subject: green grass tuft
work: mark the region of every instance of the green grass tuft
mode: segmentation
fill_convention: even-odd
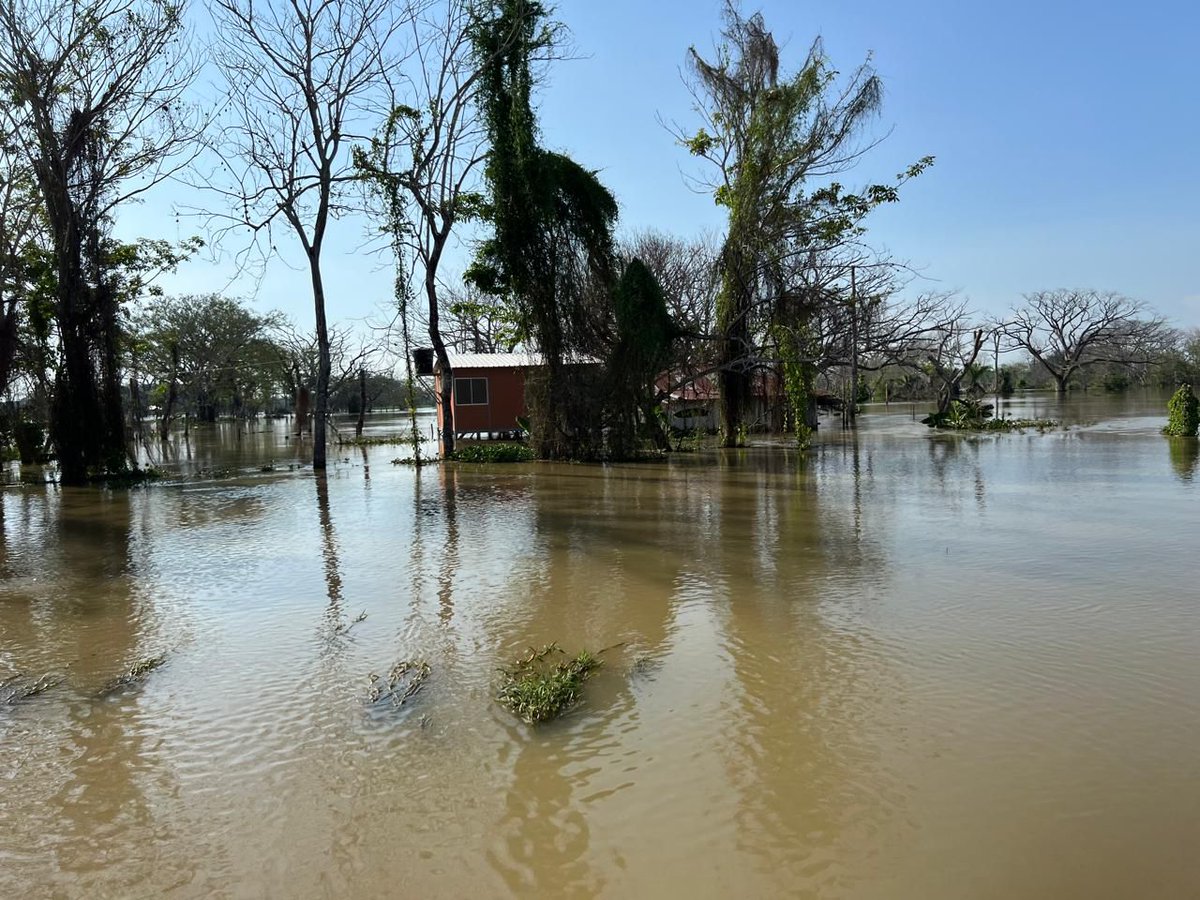
[[[502,670],[504,678],[496,699],[513,713],[531,725],[556,719],[579,701],[583,684],[601,664],[595,655],[585,650],[571,658],[566,658],[562,650],[552,643],[538,651],[533,649],[510,670]]]

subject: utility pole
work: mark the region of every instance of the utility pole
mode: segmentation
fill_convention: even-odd
[[[994,362],[994,383],[995,405],[995,414],[999,417],[1000,401],[1000,390],[1001,384],[999,364],[998,362],[1000,338],[1001,338],[999,326],[992,333],[993,340]]]

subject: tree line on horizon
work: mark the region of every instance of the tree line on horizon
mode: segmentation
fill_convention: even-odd
[[[44,427],[64,484],[126,470],[151,406],[164,440],[178,408],[197,418],[266,408],[274,390],[312,398],[313,468],[325,468],[328,420],[342,387],[368,377],[330,317],[323,266],[329,231],[351,215],[365,215],[395,259],[394,318],[376,358],[404,359],[406,376],[386,382],[416,405],[410,349],[427,341],[448,373],[451,347],[537,349],[546,364],[528,384],[532,447],[544,458],[623,459],[666,444],[659,409],[670,394],[703,378],[719,388],[723,442],[735,446],[753,423],[753,385],[769,380],[778,401],[772,426],[808,439],[821,393],[840,393],[853,409],[864,394],[935,396],[940,408],[985,381],[990,351],[993,387],[1001,386],[1000,354],[1022,351],[1027,385],[1046,377],[1061,392],[1100,373],[1108,382],[1195,377],[1197,336],[1175,332],[1145,304],[1110,292],[1060,290],[1031,293],[1002,321],[981,320],[955,293],[911,293],[907,266],[871,246],[867,222],[934,164],[928,155],[881,183],[847,184],[851,172],[876,143],[869,129],[883,105],[882,84],[868,61],[843,74],[816,39],[791,70],[763,17],[724,0],[722,38],[711,51],[687,50],[691,118],[665,124],[696,164],[693,179],[726,214],[721,234],[695,239],[659,234],[618,235],[618,201],[593,169],[542,144],[535,95],[542,76],[564,56],[565,27],[537,0],[296,0],[287,4],[209,0],[214,39],[198,42],[184,6],[171,0],[2,0],[0,17],[0,390],[8,399],[2,425],[9,437]],[[237,247],[243,265],[263,265],[288,247],[302,254],[314,304],[311,336],[222,297],[164,298],[154,279],[187,263],[204,242],[120,241],[113,234],[122,211],[168,178],[189,185],[208,240]],[[458,288],[446,270],[446,250],[463,234],[481,235]],[[229,97],[216,107],[198,102],[194,88],[203,70],[215,73]],[[443,449],[454,450],[450,378],[442,379]]]

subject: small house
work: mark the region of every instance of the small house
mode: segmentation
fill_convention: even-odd
[[[526,415],[525,398],[526,376],[529,370],[542,364],[540,355],[529,353],[451,353],[449,357],[453,380],[451,395],[451,406],[456,437],[467,436],[502,436],[516,433],[521,429],[517,419]],[[436,362],[433,366],[439,434],[443,427],[443,411],[441,402],[442,370]]]

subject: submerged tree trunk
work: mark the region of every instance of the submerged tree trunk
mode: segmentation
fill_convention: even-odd
[[[164,406],[159,431],[160,440],[164,442],[168,440],[170,428],[178,396],[178,370],[180,355],[177,341],[173,341],[171,347],[171,367],[167,397]]]
[[[364,368],[360,368],[359,373],[359,407],[355,430],[355,434],[357,438],[361,438],[364,429],[367,399],[366,372]]]
[[[313,289],[318,349],[318,365],[313,430],[313,469],[319,471],[326,469],[326,440],[329,388],[331,372],[330,346],[325,307],[325,300],[319,253],[319,242],[309,255],[312,285]]]
[[[443,243],[436,243],[426,269],[425,288],[428,310],[428,332],[442,375],[440,381],[440,401],[442,416],[442,427],[440,437],[442,456],[449,457],[455,450],[455,427],[452,402],[453,380],[453,372],[446,346],[440,331],[440,320],[437,294],[436,275],[442,252]]]

